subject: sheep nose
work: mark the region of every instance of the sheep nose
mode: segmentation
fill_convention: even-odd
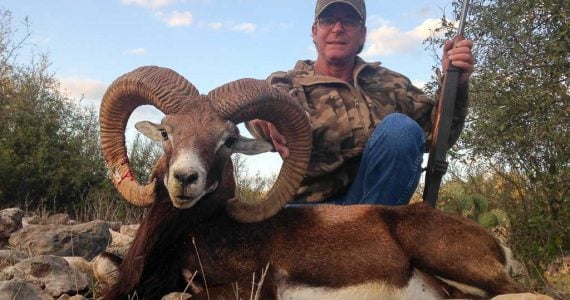
[[[199,178],[198,173],[194,172],[187,173],[183,172],[185,173],[175,173],[174,176],[181,184],[185,185],[189,185],[195,183],[198,179]]]

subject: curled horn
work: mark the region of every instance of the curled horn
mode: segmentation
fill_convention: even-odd
[[[125,129],[131,113],[138,107],[142,105],[152,105],[165,114],[169,114],[177,111],[191,99],[199,95],[195,87],[182,76],[169,69],[149,66],[139,68],[116,79],[108,88],[103,98],[100,110],[100,128],[102,152],[110,172],[111,179],[122,196],[129,202],[138,206],[148,206],[156,200],[156,179],[145,185],[141,185],[134,176],[127,154],[125,143]]]
[[[278,212],[295,195],[308,166],[312,142],[312,137],[308,118],[302,107],[291,97],[287,94],[269,86],[265,81],[250,79],[243,79],[226,84],[209,93],[214,108],[223,117],[237,124],[254,119],[261,119],[271,122],[285,136],[290,154],[288,158],[284,159],[281,170],[275,183],[264,199],[256,203],[246,203],[233,198],[228,205],[228,211],[233,218],[241,222],[256,222],[269,218]]]

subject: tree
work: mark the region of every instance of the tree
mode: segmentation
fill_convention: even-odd
[[[247,201],[256,202],[262,199],[276,181],[276,174],[268,176],[262,176],[259,172],[253,175],[248,172],[246,162],[242,154],[237,153],[232,156],[232,160],[236,185],[236,196],[243,201]]]
[[[59,83],[55,75],[49,72],[49,58],[45,55],[36,55],[27,63],[18,63],[18,54],[27,48],[26,40],[30,37],[26,21],[25,25],[26,33],[19,38],[15,38],[19,32],[12,24],[12,17],[9,11],[0,9],[0,208],[15,206],[33,210],[41,206],[49,211],[66,210],[85,222],[94,218],[112,220],[137,220],[144,211],[129,204],[123,200],[108,177],[100,146],[98,116],[94,107],[84,107],[60,92]],[[148,180],[152,166],[162,152],[161,145],[141,139],[138,134],[130,146],[129,158],[136,176],[142,181]]]
[[[106,170],[99,150],[97,117],[93,108],[80,107],[60,92],[59,84],[54,75],[48,72],[49,62],[45,55],[34,56],[29,64],[17,64],[17,55],[24,47],[28,34],[15,42],[16,30],[12,28],[10,11],[0,11],[0,70],[2,70],[0,77],[0,205],[4,207],[15,204],[36,206],[46,201],[56,207],[64,207],[85,194],[90,188],[100,186],[106,179]]]
[[[514,216],[513,225],[518,231],[513,232],[512,241],[518,253],[539,267],[554,255],[570,249],[570,93],[570,2],[563,0],[472,0],[465,36],[475,41],[476,71],[472,78],[470,89],[470,113],[464,132],[455,150],[455,155],[468,165],[474,163],[487,169],[488,175],[502,177],[502,188],[511,193],[498,193],[505,209]],[[439,30],[448,38],[453,34],[452,25],[444,16],[443,26]],[[426,41],[430,46],[441,45],[441,39],[433,37]],[[455,15],[463,1],[454,1]]]

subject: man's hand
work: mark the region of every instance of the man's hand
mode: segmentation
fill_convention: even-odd
[[[455,42],[455,47],[454,45],[454,41],[449,40],[445,42],[443,50],[443,69],[446,73],[449,66],[449,61],[454,66],[463,70],[459,78],[459,84],[463,85],[467,83],[474,69],[474,58],[471,50],[473,46],[473,42],[470,40],[465,40],[462,36],[457,36],[454,38]]]
[[[266,121],[256,119],[249,122],[250,126],[255,127],[259,133],[263,134],[265,139],[271,140],[275,149],[280,155],[283,158],[287,158],[289,155],[289,151],[286,146],[286,142],[285,138],[277,129],[274,125]]]

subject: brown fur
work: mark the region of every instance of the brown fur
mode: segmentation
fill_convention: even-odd
[[[262,289],[269,298],[276,298],[276,285],[282,281],[314,286],[337,288],[373,281],[385,282],[397,287],[407,286],[413,267],[428,273],[477,287],[492,295],[522,291],[503,271],[504,255],[497,241],[482,228],[465,220],[434,210],[423,203],[393,208],[378,206],[308,206],[287,208],[271,219],[255,224],[238,223],[229,218],[222,209],[197,224],[192,224],[194,220],[201,219],[190,211],[170,208],[167,202],[160,202],[152,208],[140,229],[132,248],[121,267],[120,294],[136,290],[139,297],[151,299],[169,292],[182,290],[186,284],[181,279],[181,268],[202,272],[192,241],[196,242],[204,273],[196,277],[199,282],[206,277],[210,293],[232,291],[228,286],[235,282],[247,283],[254,272],[258,273],[270,262],[270,271]],[[107,299],[115,298],[116,292],[108,295]],[[249,290],[245,289],[243,297],[249,296]]]

